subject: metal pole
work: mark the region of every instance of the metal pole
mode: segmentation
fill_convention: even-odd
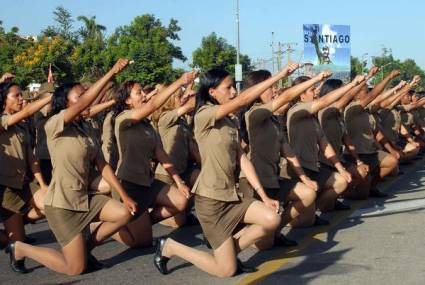
[[[239,68],[240,65],[240,28],[239,9],[239,0],[236,0],[236,20],[237,38],[237,52],[236,63]],[[236,86],[238,94],[240,94],[241,84],[240,80],[242,79],[240,78],[236,78],[237,80]],[[236,72],[238,72],[237,70]],[[241,78],[241,75],[240,76]]]
[[[274,44],[274,32],[272,32],[272,40],[271,44],[272,52],[272,74],[276,73],[275,72],[275,59]]]

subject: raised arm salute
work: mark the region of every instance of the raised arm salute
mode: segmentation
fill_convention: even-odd
[[[168,274],[167,263],[170,257],[178,256],[187,260],[203,270],[213,275],[222,277],[231,276],[236,272],[239,263],[236,257],[239,252],[255,242],[274,232],[280,221],[277,211],[279,202],[269,198],[265,192],[251,163],[241,149],[236,126],[229,115],[235,113],[240,109],[256,100],[262,93],[280,79],[291,73],[291,68],[287,67],[276,75],[243,91],[240,95],[236,96],[233,79],[226,71],[219,69],[213,69],[204,74],[201,79],[194,122],[194,131],[202,162],[202,169],[193,188],[195,195],[195,208],[205,236],[214,250],[213,256],[183,245],[171,239],[159,239],[158,246],[154,264],[162,274]],[[235,178],[236,162],[240,163],[241,169],[264,203],[260,202],[248,197],[241,198],[237,195]],[[250,229],[233,238],[233,231],[240,222],[251,224]]]
[[[111,70],[82,95],[78,88],[78,84],[69,84],[58,87],[55,91],[52,103],[52,116],[45,125],[48,146],[54,170],[52,180],[45,198],[45,211],[47,220],[51,229],[62,248],[62,253],[52,249],[32,246],[21,242],[9,243],[7,250],[9,254],[11,267],[15,272],[26,273],[24,258],[28,257],[56,271],[70,275],[80,274],[86,269],[86,265],[93,269],[100,263],[89,253],[94,247],[124,226],[130,218],[131,214],[137,211],[137,205],[126,193],[115,176],[109,165],[105,164],[93,137],[81,115],[96,98],[103,87],[111,78],[128,64],[128,60],[120,59]],[[121,196],[126,206],[103,195],[88,195],[88,177],[92,163],[96,163],[103,176]],[[91,222],[101,222],[93,232],[88,240],[84,239],[83,231]]]

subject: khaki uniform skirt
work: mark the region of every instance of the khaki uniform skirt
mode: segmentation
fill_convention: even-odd
[[[64,247],[70,242],[89,225],[98,214],[104,206],[110,199],[109,197],[102,195],[89,195],[89,211],[86,212],[69,210],[50,206],[45,206],[45,213],[50,228],[53,232],[59,244]]]
[[[158,195],[160,192],[167,184],[161,181],[155,179],[150,187],[140,185],[129,182],[125,180],[121,180],[121,183],[130,198],[131,198],[138,204],[137,206],[138,210],[132,218],[132,220],[136,219],[142,215],[146,211],[150,208],[154,206]],[[115,191],[112,191],[112,197],[116,200],[121,201],[119,194]]]
[[[251,197],[240,198],[240,200],[235,202],[229,202],[221,201],[197,195],[195,195],[195,210],[205,236],[214,250],[220,247],[228,238],[233,236],[234,231],[243,218],[249,206],[256,200]]]
[[[29,202],[32,198],[32,194],[30,188],[28,184],[24,184],[23,189],[17,189],[2,185],[0,185],[0,202],[1,200],[0,209],[0,222],[3,222],[7,220],[15,214],[25,214],[29,209]]]

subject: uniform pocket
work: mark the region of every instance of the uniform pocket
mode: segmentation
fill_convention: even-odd
[[[65,191],[66,190],[81,191],[83,190],[83,183],[77,180],[64,180],[61,184],[61,185]]]
[[[225,180],[221,179],[214,179],[214,177],[210,177],[212,178],[207,178],[205,182],[206,182],[206,185],[211,185],[211,187],[215,189],[220,190],[226,189],[227,184]]]

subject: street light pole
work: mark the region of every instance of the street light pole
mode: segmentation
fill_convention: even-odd
[[[239,0],[236,0],[236,23],[237,41],[236,46],[237,51],[236,58],[235,73],[236,87],[238,94],[240,93],[242,77],[242,67],[240,63],[240,28],[239,9]]]

